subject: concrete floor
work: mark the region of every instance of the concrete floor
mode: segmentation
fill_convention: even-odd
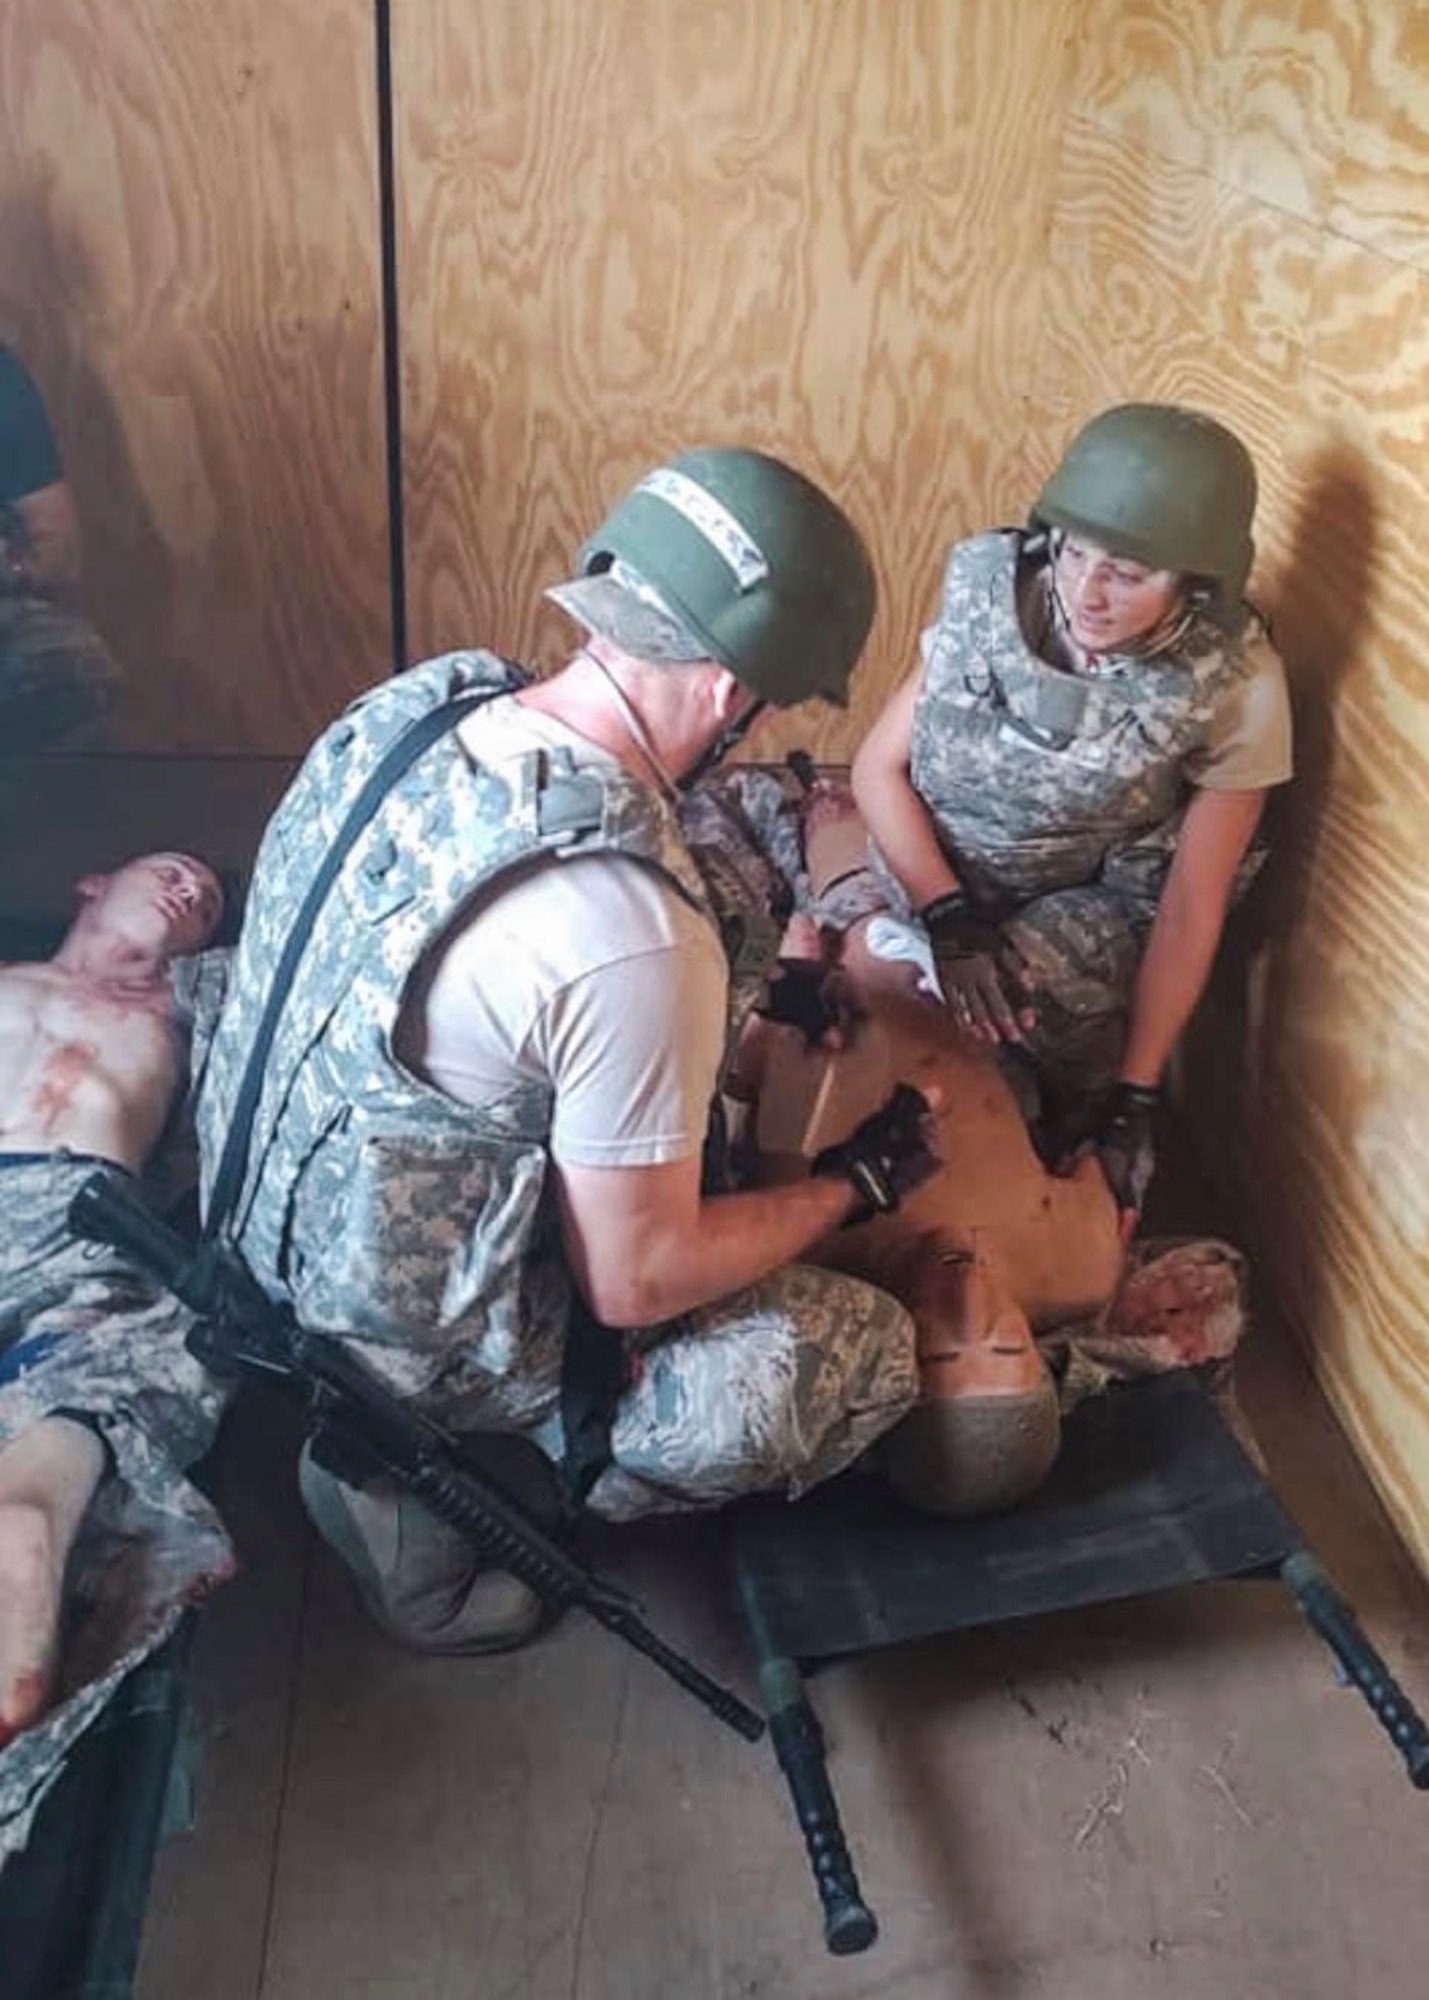
[[[227,1436],[216,1474],[247,1568],[202,1616],[194,1691],[203,1749],[195,1827],[159,1855],[137,1992],[140,2000],[945,2000],[1415,2000],[1429,1988],[1428,1808],[1358,1696],[1334,1685],[1329,1657],[1277,1585],[1213,1584],[895,1651],[825,1670],[814,1684],[848,1834],[882,1937],[862,1958],[828,1958],[798,1835],[769,1749],[742,1745],[649,1666],[577,1615],[525,1653],[485,1662],[406,1658],[367,1625],[337,1564],[306,1530],[292,1484],[293,1437],[255,1404]],[[1240,1393],[1281,1495],[1406,1687],[1429,1709],[1429,1600],[1286,1337],[1263,1324],[1244,1348]],[[691,1519],[609,1534],[600,1560],[639,1589],[659,1630],[750,1693],[715,1522]]]

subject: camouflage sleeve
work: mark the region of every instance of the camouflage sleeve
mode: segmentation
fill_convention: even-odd
[[[170,974],[176,1024],[187,1042],[187,1087],[173,1108],[143,1176],[157,1205],[166,1210],[198,1185],[199,1163],[194,1107],[224,999],[233,952],[229,946],[174,960]]]
[[[204,1070],[225,996],[233,954],[233,947],[221,947],[176,960],[170,970],[176,1021],[188,1038],[190,1096],[196,1091]]]

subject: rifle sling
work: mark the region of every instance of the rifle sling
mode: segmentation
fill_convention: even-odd
[[[261,1093],[264,1071],[282,1012],[315,919],[353,845],[375,815],[385,796],[418,758],[487,696],[484,691],[457,696],[415,720],[393,741],[363,783],[311,883],[287,937],[241,1079],[202,1232],[205,1242],[221,1237],[238,1198],[246,1172],[251,1131]]]

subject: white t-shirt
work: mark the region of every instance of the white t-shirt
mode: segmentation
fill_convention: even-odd
[[[550,1149],[557,1161],[578,1166],[635,1166],[677,1162],[699,1153],[723,1056],[728,969],[716,931],[659,872],[631,857],[588,855],[544,863],[475,904],[433,955],[417,1021],[404,1023],[404,1043],[416,1033],[420,1054],[404,1051],[425,1078],[463,1103],[487,1104],[523,1080],[550,1083],[555,1091]],[[586,760],[614,761],[551,717],[505,696],[484,705],[459,731],[485,766],[495,766],[537,748],[572,747]]]

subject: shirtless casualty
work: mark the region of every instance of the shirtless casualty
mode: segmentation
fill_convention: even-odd
[[[183,1345],[189,1317],[161,1288],[107,1248],[77,1240],[67,1224],[72,1195],[99,1163],[137,1175],[158,1144],[184,1077],[186,1033],[175,977],[177,963],[207,944],[221,913],[221,890],[207,866],[183,854],[151,854],[79,883],[80,910],[53,959],[0,967],[0,1857],[23,1842],[36,1807],[72,1743],[130,1667],[171,1629],[183,1604],[232,1567],[226,1538],[210,1506],[181,1474],[209,1446],[219,1411],[219,1394]]]
[[[798,807],[812,910],[825,906],[836,887],[855,917],[835,942],[807,915],[795,918],[782,946],[785,958],[835,959],[844,1006],[864,1017],[844,1049],[815,1046],[797,1027],[759,1022],[740,1065],[756,1105],[753,1170],[763,1178],[795,1178],[884,1098],[895,1079],[910,1082],[936,1101],[940,1168],[893,1213],[840,1232],[816,1253],[816,1260],[872,1282],[907,1304],[918,1326],[919,1403],[875,1452],[891,1483],[912,1503],[938,1512],[971,1513],[1011,1505],[1036,1489],[1057,1457],[1062,1410],[1112,1379],[1227,1358],[1239,1337],[1244,1320],[1242,1260],[1224,1243],[1150,1240],[1127,1248],[1114,1197],[1096,1155],[1089,1152],[1060,1173],[1049,1173],[1039,1158],[1007,1077],[992,1052],[920,989],[920,966],[880,954],[879,912],[857,894],[866,849],[862,825],[847,789],[821,781]]]

